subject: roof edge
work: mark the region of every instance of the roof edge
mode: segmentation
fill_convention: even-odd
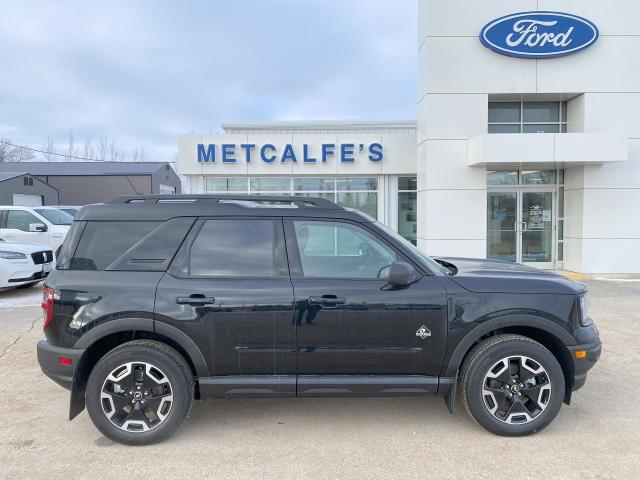
[[[408,120],[404,119],[394,120],[355,120],[313,120],[291,121],[248,122],[224,122],[220,124],[223,129],[265,129],[282,128],[313,129],[330,127],[351,128],[363,128],[379,127],[383,128],[387,127],[396,128],[417,128],[417,120]]]

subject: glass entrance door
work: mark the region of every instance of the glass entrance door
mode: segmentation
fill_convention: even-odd
[[[487,257],[508,260],[526,264],[543,269],[554,269],[554,202],[553,187],[532,189],[526,188],[503,189],[488,192],[487,219]]]
[[[521,224],[520,228],[521,258],[521,263],[529,263],[540,268],[553,268],[553,191],[521,191]]]
[[[507,192],[488,192],[487,227],[487,254],[488,258],[493,258],[513,261],[517,261],[516,229],[514,227],[518,222],[517,191],[509,191]]]

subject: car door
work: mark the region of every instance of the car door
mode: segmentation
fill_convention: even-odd
[[[5,215],[5,219],[3,227],[0,234],[5,240],[22,243],[41,244],[48,244],[48,233],[41,231],[31,231],[31,225],[37,224],[41,225],[45,225],[44,221],[31,212],[19,209],[7,209]]]
[[[446,293],[438,277],[422,274],[416,269],[411,283],[404,287],[393,287],[385,279],[387,267],[391,262],[407,260],[373,231],[361,224],[344,221],[330,221],[300,218],[285,221],[290,266],[295,295],[298,357],[298,395],[343,392],[382,394],[394,392],[433,393],[437,385],[437,376],[444,358],[446,338]]]
[[[158,285],[155,309],[156,319],[170,324],[180,329],[196,342],[207,360],[213,379],[200,379],[200,390],[207,389],[207,395],[242,393],[263,394],[295,394],[295,333],[293,299],[293,290],[288,272],[282,222],[281,218],[225,218],[199,219],[176,256],[170,268]]]

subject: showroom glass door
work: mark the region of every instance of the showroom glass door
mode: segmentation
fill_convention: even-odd
[[[515,189],[510,191],[488,192],[487,219],[487,257],[490,258],[517,261],[517,239],[516,237],[518,217],[518,191]]]
[[[553,188],[542,190],[538,189],[534,190],[522,189],[520,193],[520,207],[519,244],[520,262],[543,269],[554,269],[554,254],[553,250],[554,240],[554,233],[553,224],[554,220],[553,209]]]
[[[544,188],[537,187],[533,189],[525,187],[508,189],[503,188],[498,191],[489,191],[487,207],[487,257],[514,261],[543,269],[554,269],[554,187]]]

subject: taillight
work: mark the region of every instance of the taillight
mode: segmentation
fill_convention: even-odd
[[[43,330],[46,330],[53,318],[53,312],[54,290],[48,287],[43,287],[43,297],[41,305],[44,311],[44,317]]]

